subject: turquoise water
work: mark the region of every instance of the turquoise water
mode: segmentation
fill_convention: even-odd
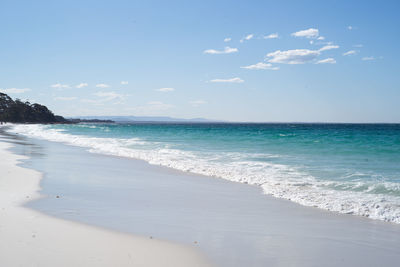
[[[142,159],[152,164],[161,165],[185,171],[223,178],[228,180],[261,186],[266,194],[291,200],[300,204],[345,213],[360,215],[392,222],[400,223],[400,124],[151,124],[141,123],[139,124],[87,124],[65,125],[15,125],[12,131],[33,137],[85,147],[91,152]]]

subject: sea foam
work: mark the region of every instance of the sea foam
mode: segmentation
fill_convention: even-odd
[[[151,164],[164,166],[188,172],[226,179],[232,181],[261,186],[264,193],[280,198],[287,199],[306,206],[310,206],[341,213],[358,215],[395,223],[400,223],[400,187],[399,183],[383,182],[378,183],[369,181],[334,181],[317,179],[311,175],[293,166],[262,161],[255,161],[250,159],[264,157],[279,157],[279,155],[250,153],[227,152],[190,151],[171,148],[169,144],[165,143],[152,144],[139,138],[102,138],[70,134],[60,129],[56,129],[43,125],[14,125],[10,131],[32,137],[87,148],[90,152],[145,160]],[[352,172],[349,176],[360,175]],[[80,127],[94,127],[90,125]]]

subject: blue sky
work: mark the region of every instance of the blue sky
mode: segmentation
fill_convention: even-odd
[[[296,1],[198,1],[194,3],[182,1],[0,1],[0,90],[15,97],[45,104],[56,113],[64,116],[101,115],[169,116],[187,118],[200,117],[233,121],[342,122],[400,122],[400,56],[398,49],[400,35],[399,2],[395,1]]]

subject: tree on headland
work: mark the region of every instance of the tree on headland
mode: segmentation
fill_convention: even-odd
[[[32,104],[28,101],[24,102],[19,99],[14,100],[6,94],[0,93],[0,122],[26,123],[65,123],[68,121],[61,116],[57,116],[52,113],[46,106],[42,105],[36,103]]]

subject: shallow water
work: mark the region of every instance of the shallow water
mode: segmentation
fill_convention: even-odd
[[[198,247],[220,266],[395,266],[400,259],[400,229],[399,225],[364,218],[357,216],[341,215],[309,207],[303,207],[292,202],[264,195],[260,187],[231,182],[226,180],[186,173],[163,167],[150,165],[145,162],[123,157],[116,157],[87,152],[85,148],[64,145],[59,143],[15,136],[9,136],[8,141],[15,143],[14,152],[29,156],[21,165],[41,171],[44,175],[41,185],[43,198],[29,203],[28,206],[53,216],[154,238],[174,241]]]
[[[142,159],[152,164],[165,166],[179,170],[223,178],[229,180],[261,186],[264,192],[273,196],[291,200],[303,205],[317,207],[342,213],[355,214],[391,222],[400,223],[400,124],[170,124],[138,123],[140,124],[88,124],[66,125],[15,125],[12,131],[32,137],[61,142],[86,148],[91,152]]]

